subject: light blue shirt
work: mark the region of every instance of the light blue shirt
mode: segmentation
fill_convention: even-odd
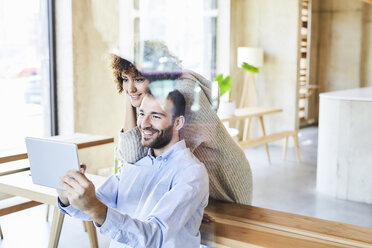
[[[204,210],[208,203],[209,189],[208,175],[205,168],[193,155],[182,140],[175,144],[161,155],[155,158],[150,148],[148,155],[134,164],[125,164],[118,173],[109,177],[103,185],[96,190],[97,197],[108,206],[106,219],[102,226],[97,226],[101,233],[108,236],[112,239],[110,248],[123,247],[200,247],[200,234],[199,230]],[[63,213],[83,219],[88,220],[88,216],[71,206],[64,208],[59,204],[59,208]]]

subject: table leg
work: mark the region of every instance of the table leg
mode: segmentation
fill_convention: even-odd
[[[262,132],[263,132],[263,136],[266,136],[266,134],[263,120],[263,116],[260,116],[259,118],[261,126]],[[269,151],[268,143],[265,143],[265,147],[268,159],[269,164],[271,163]]]
[[[87,221],[82,221],[83,225],[84,231],[87,232]]]
[[[47,223],[49,219],[49,214],[50,206],[51,205],[47,204],[46,215],[46,219]]]
[[[3,239],[3,235],[2,230],[0,225],[0,238]]]
[[[299,146],[298,144],[297,131],[293,136],[294,143],[296,155],[298,162],[302,161],[300,159]]]
[[[91,248],[98,248],[98,243],[97,238],[96,229],[92,221],[84,221],[86,229],[87,229],[88,234],[90,242]]]
[[[61,232],[61,230],[64,218],[64,214],[59,211],[57,207],[54,207],[53,220],[52,222],[48,248],[57,248]]]
[[[288,143],[288,137],[285,137],[284,145],[283,152],[283,158],[281,159],[285,160],[286,158],[287,149]]]
[[[244,125],[244,130],[243,134],[242,141],[244,141],[248,140],[249,133],[251,124],[252,122],[252,118],[247,118],[246,120],[245,118]]]

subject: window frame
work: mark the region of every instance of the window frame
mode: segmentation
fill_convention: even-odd
[[[56,39],[55,16],[55,2],[52,0],[47,0],[48,27],[48,31],[49,65],[49,97],[50,119],[50,132],[52,136],[59,134],[58,117],[58,110],[57,85],[56,54]]]

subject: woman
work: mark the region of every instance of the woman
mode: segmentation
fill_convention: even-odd
[[[205,165],[209,175],[210,187],[210,197],[214,199],[245,204],[251,204],[252,196],[252,180],[251,169],[243,151],[230,136],[212,108],[213,104],[211,82],[195,72],[189,71],[183,71],[181,75],[175,80],[176,88],[185,96],[186,102],[186,124],[180,134],[181,138],[185,139],[187,145],[196,157]],[[135,108],[139,106],[142,99],[149,88],[149,81],[136,69],[134,65],[118,56],[112,54],[112,67],[119,93],[123,91],[128,95],[131,106],[126,106],[126,115],[124,129],[120,132],[118,145],[119,151],[119,155],[127,162],[133,163],[147,155],[147,149],[141,146],[140,139],[140,133],[135,123]],[[195,97],[198,99],[197,106],[197,110],[192,109]],[[201,90],[195,92],[195,87],[200,87]]]

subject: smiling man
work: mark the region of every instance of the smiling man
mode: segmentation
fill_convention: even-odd
[[[59,207],[62,212],[86,220],[93,220],[101,233],[109,236],[112,240],[110,247],[200,247],[200,234],[199,230],[204,210],[208,201],[208,176],[205,168],[192,154],[186,146],[184,141],[179,139],[179,130],[184,126],[185,99],[179,91],[175,90],[170,92],[165,100],[161,101],[148,94],[144,98],[140,107],[137,124],[141,132],[143,146],[150,147],[148,155],[134,164],[126,164],[117,174],[113,175],[96,191],[93,184],[87,179],[83,173],[75,171],[68,171],[66,175],[61,178],[61,185],[67,191],[58,191],[59,197]]]

